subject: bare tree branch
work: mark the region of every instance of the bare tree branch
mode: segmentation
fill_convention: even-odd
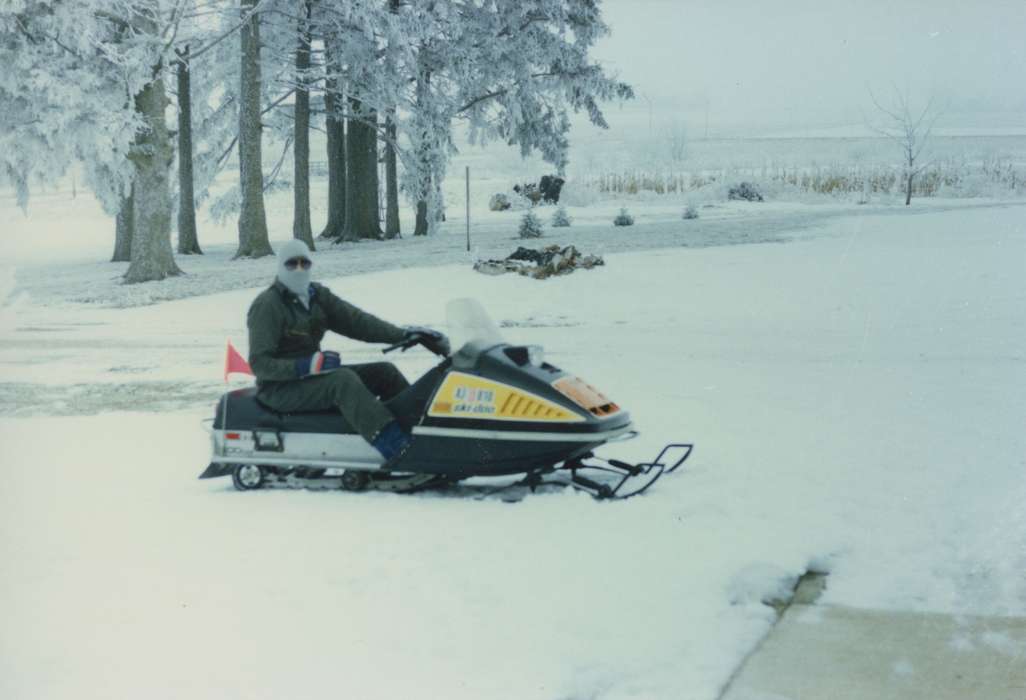
[[[238,23],[203,47],[193,52],[192,57],[194,60],[209,51],[215,47],[245,26],[252,16],[262,11],[264,5],[267,4],[268,0],[259,0],[250,11],[245,14]]]

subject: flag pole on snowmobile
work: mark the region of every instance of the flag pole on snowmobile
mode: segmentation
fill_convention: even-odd
[[[238,352],[232,345],[230,339],[227,340],[226,352],[223,376],[224,382],[227,389],[229,375],[233,373],[240,373],[255,376],[249,364]],[[227,425],[228,415],[228,392],[226,391],[222,397],[223,406],[222,411],[224,418],[224,424]],[[227,446],[226,442],[222,441],[222,456],[226,455]]]

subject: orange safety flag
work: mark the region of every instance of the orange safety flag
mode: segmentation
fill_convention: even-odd
[[[226,383],[230,373],[240,373],[255,376],[249,364],[238,352],[232,345],[229,339],[227,346],[224,370],[224,379]]]

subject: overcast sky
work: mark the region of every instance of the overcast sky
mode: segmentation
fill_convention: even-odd
[[[638,108],[655,110],[657,115],[677,110],[692,122],[703,119],[707,104],[712,124],[735,125],[823,126],[862,122],[862,110],[871,107],[866,86],[878,93],[893,92],[892,83],[908,89],[915,100],[934,93],[950,115],[1009,120],[1008,111],[1026,115],[1026,0],[867,0],[835,2],[830,0],[602,0],[603,13],[614,34],[598,45],[595,55],[639,91]]]

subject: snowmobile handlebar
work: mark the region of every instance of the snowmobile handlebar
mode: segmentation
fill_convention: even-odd
[[[420,343],[420,338],[416,336],[409,336],[401,341],[391,345],[383,349],[381,353],[386,354],[396,350],[400,350],[403,352]]]
[[[406,334],[402,340],[383,349],[382,353],[388,353],[398,349],[404,352],[414,346],[420,344],[430,351],[443,357],[448,357],[450,350],[449,342],[445,335],[428,328],[410,327],[406,329]]]

